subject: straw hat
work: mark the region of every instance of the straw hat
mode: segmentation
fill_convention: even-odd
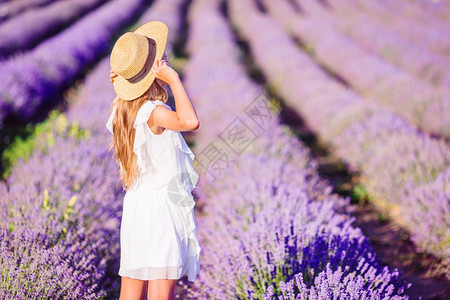
[[[168,33],[168,29],[167,25],[159,21],[152,21],[143,25],[133,32],[128,32],[122,35],[116,42],[112,50],[110,61],[111,69],[118,75],[114,80],[113,85],[115,91],[120,98],[130,101],[135,99],[145,93],[151,85],[155,79],[155,75],[151,71],[153,65],[157,60],[161,60],[166,47]]]

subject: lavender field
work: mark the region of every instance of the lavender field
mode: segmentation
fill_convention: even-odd
[[[194,167],[201,177],[195,190],[197,229],[201,248],[200,273],[194,283],[180,278],[175,292],[178,299],[450,299],[450,4],[445,1],[411,0],[332,1],[314,0],[68,0],[52,1],[0,0],[0,137],[1,154],[0,209],[0,299],[119,299],[120,228],[124,193],[119,182],[118,168],[109,147],[111,137],[105,126],[115,94],[109,79],[109,53],[117,37],[153,19],[165,22],[170,29],[166,51],[170,64],[177,70],[195,107],[201,124],[197,131],[183,133],[195,156]],[[172,94],[168,103],[176,110]]]

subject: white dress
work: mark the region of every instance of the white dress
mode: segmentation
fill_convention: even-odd
[[[163,279],[178,279],[186,274],[189,281],[194,282],[200,270],[199,257],[201,249],[198,242],[197,227],[194,212],[195,201],[193,199],[192,192],[199,178],[192,165],[194,155],[186,143],[180,132],[166,129],[159,135],[154,134],[150,129],[147,122],[152,111],[158,105],[163,105],[171,110],[170,106],[159,100],[148,101],[143,104],[138,113],[134,124],[135,132],[134,152],[137,156],[137,163],[140,170],[135,183],[126,193],[124,198],[120,234],[120,243],[121,251],[119,275],[142,280]],[[106,126],[112,133],[112,123],[115,112],[114,108]]]

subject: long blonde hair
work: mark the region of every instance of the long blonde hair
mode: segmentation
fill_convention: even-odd
[[[155,79],[149,89],[141,96],[131,101],[124,100],[117,96],[111,105],[110,114],[115,106],[116,108],[116,112],[113,121],[113,138],[109,149],[114,148],[114,153],[115,159],[120,168],[120,179],[124,190],[128,190],[133,184],[138,171],[137,161],[137,157],[133,150],[135,135],[135,130],[133,126],[138,112],[142,105],[148,100],[160,100],[166,103],[168,99],[168,94],[166,89]]]

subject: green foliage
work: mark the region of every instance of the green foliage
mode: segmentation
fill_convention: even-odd
[[[26,161],[32,154],[34,150],[46,152],[50,148],[54,146],[55,142],[55,137],[64,135],[72,137],[77,139],[81,139],[89,137],[91,131],[81,128],[77,122],[74,122],[70,124],[66,116],[55,110],[49,114],[48,119],[36,125],[37,126],[28,125],[26,130],[30,133],[25,139],[18,135],[13,142],[3,153],[1,159],[4,170],[2,177],[4,179],[8,177],[14,164],[20,159],[25,160]]]
[[[168,61],[169,61],[173,69],[179,73],[179,74],[183,72],[182,71],[187,62],[187,60],[186,58],[171,56],[173,57],[168,57]]]
[[[359,204],[367,203],[370,200],[369,193],[361,184],[356,184],[353,189],[352,194],[352,198],[357,200]]]
[[[383,222],[387,221],[388,217],[388,214],[385,212],[379,212],[378,216],[378,220],[381,222]]]

